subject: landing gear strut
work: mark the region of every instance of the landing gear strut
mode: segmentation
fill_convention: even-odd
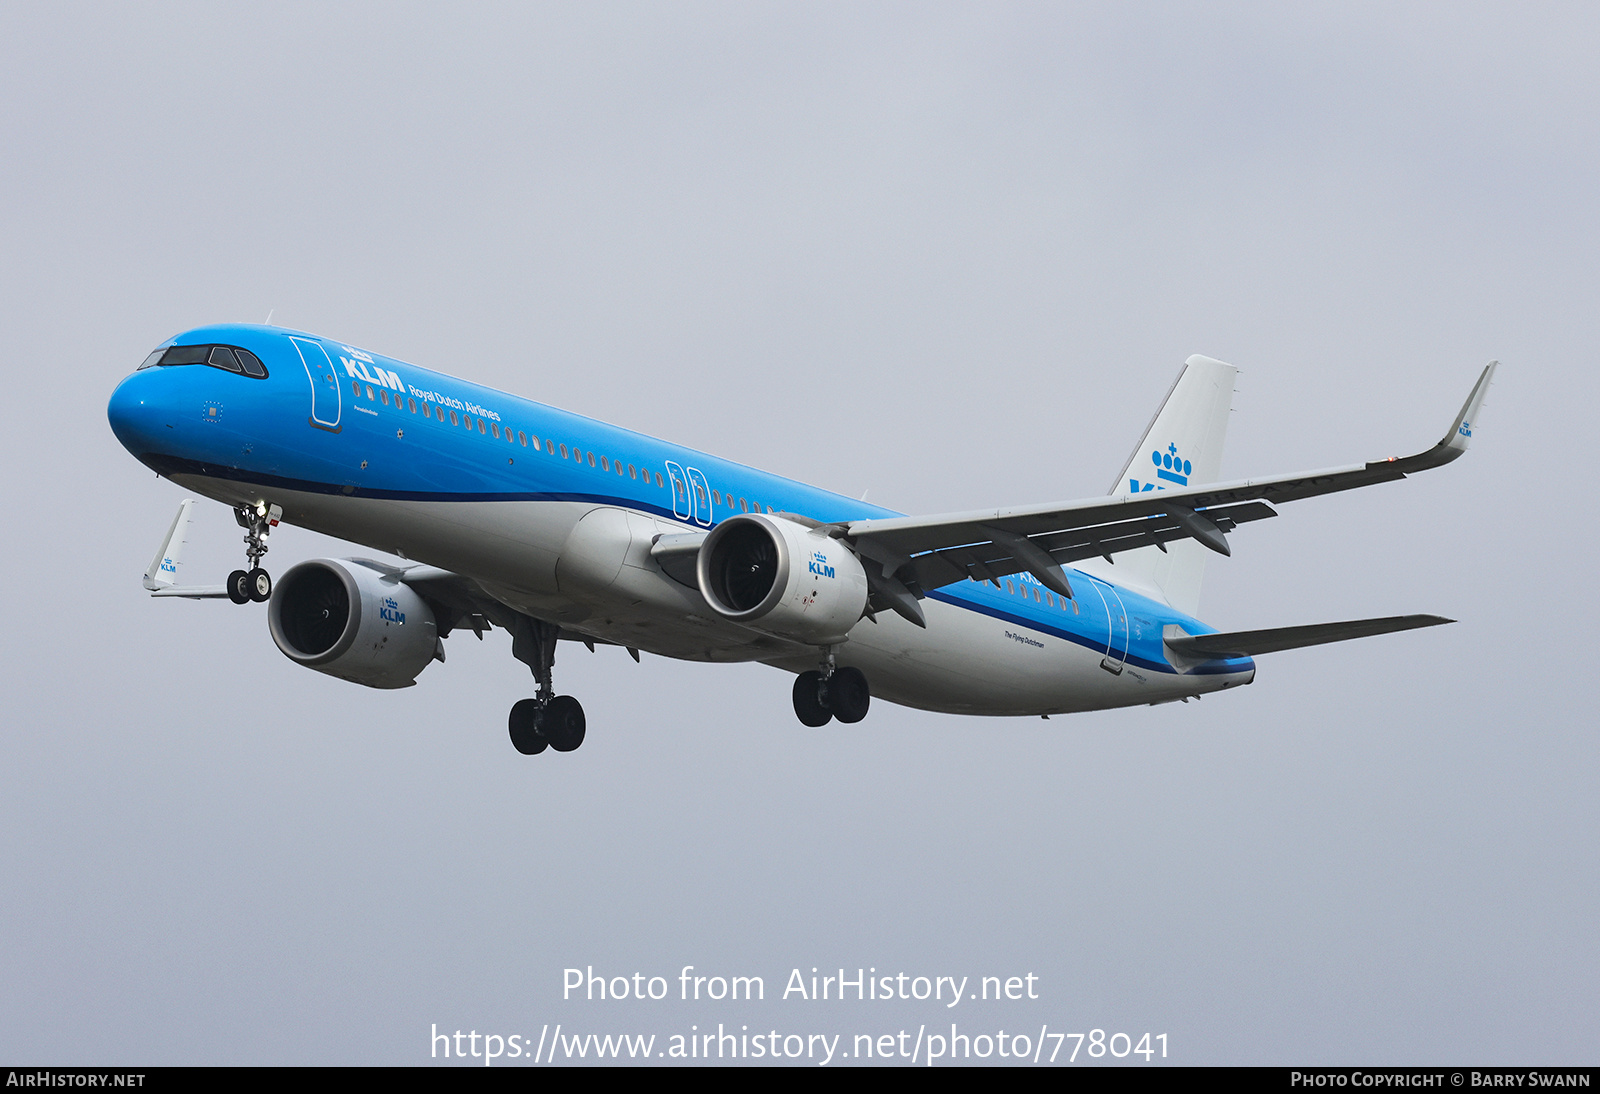
[[[586,719],[580,703],[575,697],[553,695],[553,666],[559,630],[557,625],[519,615],[513,639],[513,655],[528,665],[538,683],[536,697],[519,701],[512,707],[508,720],[509,733],[514,747],[523,755],[536,755],[548,747],[560,752],[570,752],[582,745],[586,732]]]
[[[262,502],[252,506],[236,506],[235,513],[237,523],[246,529],[245,542],[248,568],[230,573],[226,585],[229,598],[238,604],[267,601],[271,597],[272,583],[270,575],[259,563],[269,549],[266,542],[271,528],[277,524],[282,512],[279,506]]]
[[[870,689],[863,672],[853,667],[836,668],[832,647],[825,649],[820,669],[799,674],[793,686],[792,697],[795,712],[801,723],[809,727],[821,727],[836,717],[841,723],[852,724],[859,722],[866,716],[870,703]]]

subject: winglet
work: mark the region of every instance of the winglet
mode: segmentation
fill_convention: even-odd
[[[1478,420],[1479,412],[1499,361],[1491,361],[1486,366],[1452,426],[1451,430],[1441,442],[1441,446],[1454,450],[1459,453],[1466,450],[1473,433],[1473,422]]]
[[[1492,361],[1487,364],[1447,434],[1433,447],[1415,455],[1398,458],[1393,457],[1380,463],[1368,463],[1368,470],[1385,466],[1404,475],[1444,465],[1460,457],[1467,449],[1486,394],[1499,361]]]
[[[156,592],[174,585],[181,552],[195,499],[190,498],[182,502],[165,537],[143,578],[143,586],[147,591]]]
[[[197,599],[223,598],[228,596],[226,586],[180,586],[176,584],[178,566],[190,519],[190,512],[196,500],[191,498],[183,501],[164,539],[143,578],[143,586],[152,596]]]

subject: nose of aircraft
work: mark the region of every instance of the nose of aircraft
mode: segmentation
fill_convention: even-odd
[[[148,370],[127,376],[113,392],[107,410],[109,423],[118,440],[137,458],[158,449],[156,433],[167,426],[161,406],[157,398],[160,385],[155,374],[158,370]]]

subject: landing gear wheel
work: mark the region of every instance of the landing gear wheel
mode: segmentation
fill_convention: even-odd
[[[511,710],[508,720],[510,738],[517,751],[525,755],[535,755],[544,751],[550,743],[540,732],[540,728],[544,707],[536,699],[524,699],[515,704]]]
[[[250,600],[257,602],[265,602],[269,600],[272,592],[272,581],[269,574],[263,568],[255,567],[246,576],[246,591]]]
[[[823,700],[823,677],[819,671],[808,671],[798,675],[793,686],[792,696],[795,713],[802,724],[814,728],[825,726],[834,716]]]
[[[228,577],[226,587],[228,596],[234,603],[242,605],[249,603],[251,599],[250,592],[249,575],[243,570],[234,570]]]
[[[860,722],[867,714],[870,702],[870,690],[864,674],[856,668],[845,667],[837,669],[828,683],[827,694],[828,705],[834,715],[841,723],[852,724]]]
[[[577,699],[571,696],[556,696],[545,708],[541,731],[552,747],[559,752],[570,752],[576,749],[583,743],[586,732],[586,719],[581,705]]]

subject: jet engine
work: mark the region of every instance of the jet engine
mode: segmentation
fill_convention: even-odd
[[[838,644],[863,616],[868,594],[868,581],[858,558],[841,542],[789,520],[768,515],[738,514],[721,521],[700,546],[696,573],[699,590],[712,609],[725,618],[764,633],[812,645]]]
[[[299,564],[284,573],[273,589],[268,611],[270,633],[277,647],[295,663],[349,681],[380,689],[410,687],[439,649],[437,629],[432,610],[416,592],[397,579],[352,562],[316,558]]]

